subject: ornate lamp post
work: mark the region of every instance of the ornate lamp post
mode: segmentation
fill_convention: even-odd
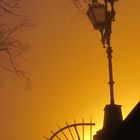
[[[101,41],[103,45],[103,49],[104,47],[106,50],[108,60],[109,74],[109,78],[110,96],[110,104],[105,106],[104,112],[105,110],[104,120],[104,124],[102,130],[99,131],[94,137],[95,140],[105,140],[110,138],[110,137],[113,133],[119,126],[122,122],[122,116],[121,109],[121,105],[116,105],[114,99],[114,83],[113,78],[112,59],[112,48],[110,43],[112,30],[112,24],[115,20],[115,14],[114,5],[117,0],[104,0],[104,4],[99,3],[98,0],[92,0],[92,4],[89,5],[89,10],[88,8],[87,14],[95,30],[99,30],[99,31],[101,34]]]
[[[114,86],[113,88],[114,83],[113,78],[112,61],[112,52],[113,52],[111,47],[110,42],[112,30],[112,22],[115,21],[115,16],[114,3],[118,0],[104,0],[104,4],[100,4],[97,0],[93,0],[91,5],[89,5],[89,8],[87,14],[90,20],[93,25],[95,30],[99,30],[101,34],[101,39],[103,46],[103,48],[106,48],[106,52],[108,57],[109,75],[109,79],[110,93],[110,104],[115,104],[114,97]],[[109,3],[111,7],[111,9],[110,11],[108,7]]]

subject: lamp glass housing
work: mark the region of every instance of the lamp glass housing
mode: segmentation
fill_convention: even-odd
[[[87,14],[89,18],[95,29],[99,29],[104,28],[105,23],[105,19],[106,13],[105,6],[103,4],[97,3],[93,3],[93,5],[89,7]]]

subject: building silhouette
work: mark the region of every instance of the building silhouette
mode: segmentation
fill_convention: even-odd
[[[104,118],[103,128],[101,130],[97,131],[96,135],[94,135],[93,140],[140,140],[140,101],[129,114],[123,121],[122,117],[121,106],[119,105],[106,105],[104,111],[105,111]]]
[[[112,137],[111,140],[140,140],[140,101],[129,114],[124,120],[117,130],[116,131]]]

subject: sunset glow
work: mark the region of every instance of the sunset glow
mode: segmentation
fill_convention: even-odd
[[[26,0],[23,5],[25,14],[35,25],[34,29],[28,31],[24,34],[20,34],[22,41],[27,43],[29,47],[29,54],[30,58],[29,63],[29,67],[31,78],[31,87],[27,88],[23,88],[26,82],[21,78],[16,78],[12,75],[1,70],[0,95],[0,140],[44,140],[43,136],[50,137],[50,129],[54,131],[58,130],[57,125],[58,124],[62,127],[64,126],[66,121],[72,122],[74,117],[77,121],[81,121],[83,118],[88,121],[89,121],[90,116],[96,125],[93,129],[94,133],[102,127],[105,104],[109,103],[108,69],[106,54],[100,41],[100,34],[94,30],[86,15],[84,15],[72,4],[71,0]],[[113,66],[115,85],[115,103],[123,105],[122,106],[123,119],[124,119],[140,99],[140,18],[140,1],[138,0],[133,1],[127,0],[120,0],[115,7],[117,11],[116,20],[113,24],[113,32],[111,41],[111,45],[113,49]]]

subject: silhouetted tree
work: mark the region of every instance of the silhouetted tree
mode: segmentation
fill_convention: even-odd
[[[72,0],[74,4],[81,12],[85,14],[87,11],[88,5],[92,3],[92,0]]]
[[[5,70],[22,77],[27,78],[27,72],[22,69],[20,65],[20,60],[25,61],[27,60],[25,56],[24,55],[27,49],[27,46],[23,44],[17,36],[18,31],[25,27],[30,26],[32,25],[27,21],[25,16],[20,13],[22,13],[22,9],[23,1],[19,0],[0,0],[0,69],[1,67],[4,71]]]

